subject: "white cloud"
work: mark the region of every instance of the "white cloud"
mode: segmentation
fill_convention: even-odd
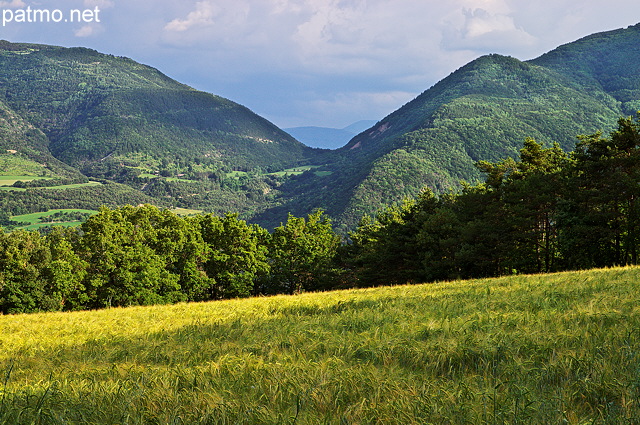
[[[517,25],[513,17],[509,14],[492,12],[482,8],[470,9],[462,8],[460,14],[463,19],[463,23],[448,22],[443,31],[443,38],[442,45],[445,49],[481,51],[500,51],[501,53],[529,47],[536,43],[536,38]]]
[[[0,1],[0,7],[5,8],[22,8],[26,7],[26,4],[21,0],[14,0],[10,1]]]
[[[297,125],[326,125],[336,127],[361,118],[381,118],[456,69],[482,54],[495,52],[527,60],[563,44],[592,33],[626,26],[640,22],[640,2],[636,0],[546,0],[534,1],[510,0],[147,0],[0,0],[0,7],[18,8],[37,3],[64,10],[79,7],[109,9],[101,18],[100,26],[78,28],[75,24],[6,26],[2,37],[14,41],[29,41],[71,46],[81,44],[108,53],[127,56],[156,67],[179,80],[243,103],[264,115]],[[270,78],[277,80],[281,85],[274,85]]]
[[[101,9],[105,9],[113,7],[114,5],[113,1],[109,0],[84,0],[84,6],[88,8],[91,8],[98,7]]]
[[[212,1],[200,1],[195,4],[195,9],[189,13],[185,19],[174,19],[165,26],[165,30],[171,32],[184,32],[193,28],[212,26],[214,23],[214,18],[219,14],[220,9],[214,5]]]

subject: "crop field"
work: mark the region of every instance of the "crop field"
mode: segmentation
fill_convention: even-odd
[[[0,316],[0,424],[475,424],[640,424],[640,268],[613,269],[420,285],[403,286],[165,306],[127,308],[85,312]]]

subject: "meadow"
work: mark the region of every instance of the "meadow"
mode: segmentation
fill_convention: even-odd
[[[35,176],[17,175],[8,175],[4,176],[0,176],[0,186],[4,186],[9,187],[18,181],[28,182],[35,180],[44,180],[52,178],[50,177],[39,177]]]
[[[26,230],[33,231],[43,227],[54,225],[69,227],[79,226],[85,220],[77,220],[67,221],[53,220],[47,219],[57,213],[73,213],[94,214],[98,212],[94,210],[78,209],[56,209],[44,212],[32,213],[14,216],[11,217],[12,220],[21,223],[28,223],[27,225],[15,227]]]
[[[576,424],[640,424],[640,267],[588,271],[304,294],[165,306],[121,308],[96,311],[0,316],[0,424]]]

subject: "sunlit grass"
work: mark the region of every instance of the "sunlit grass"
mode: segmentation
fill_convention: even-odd
[[[40,177],[36,176],[18,175],[7,175],[3,176],[0,176],[0,186],[5,186],[9,187],[18,181],[28,182],[35,180],[45,180],[53,178],[51,177]]]
[[[640,268],[618,269],[346,291],[178,305],[0,317],[0,423],[199,424],[233,423],[286,424],[408,424],[417,423],[470,424],[640,424]]]

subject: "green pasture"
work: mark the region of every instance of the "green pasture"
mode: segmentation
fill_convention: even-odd
[[[269,173],[269,175],[273,175],[281,177],[287,175],[298,175],[310,170],[319,167],[317,166],[301,166],[299,167],[295,167],[287,169],[277,172]]]
[[[0,174],[7,176],[26,176],[30,177],[37,176],[42,176],[43,173],[47,174],[51,174],[50,170],[46,169],[44,165],[26,157],[19,153],[12,151],[14,153],[5,152],[0,153]]]
[[[24,175],[8,175],[6,176],[0,176],[0,186],[12,186],[15,182],[20,181],[27,182],[35,180],[45,180],[53,178],[51,177],[28,176]]]
[[[82,312],[0,316],[0,424],[495,424],[640,424],[640,268],[599,270],[407,286],[387,287],[166,306],[124,308]]]
[[[80,209],[57,209],[44,212],[33,213],[15,216],[11,217],[12,221],[30,223],[27,225],[19,228],[31,231],[40,229],[40,228],[53,225],[67,227],[74,227],[80,225],[83,221],[53,222],[45,219],[59,212],[76,212],[92,214],[98,213],[94,210]]]
[[[172,207],[171,212],[180,216],[187,216],[201,214],[205,211],[201,210],[194,209],[180,208],[173,208]]]
[[[55,186],[43,187],[37,189],[49,189],[53,190],[70,189],[84,187],[94,186],[98,186],[102,185],[102,183],[94,181],[89,181],[91,182],[83,183],[70,184],[64,185]]]

